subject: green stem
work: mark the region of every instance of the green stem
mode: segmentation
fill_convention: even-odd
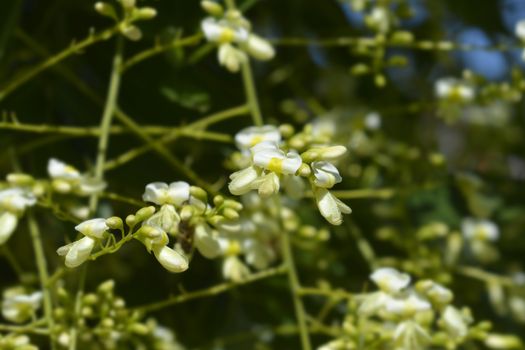
[[[244,87],[247,100],[251,113],[254,125],[259,126],[263,126],[263,119],[261,114],[257,97],[257,94],[253,77],[250,63],[248,57],[242,65],[242,74]]]
[[[106,153],[109,141],[109,132],[116,107],[121,76],[120,69],[122,62],[122,53],[124,40],[122,36],[117,36],[117,48],[113,59],[113,63],[109,86],[105,107],[100,126],[100,132],[97,156],[95,170],[95,179],[102,182],[104,178],[104,166],[106,157]],[[98,194],[93,194],[90,199],[90,212],[94,214],[98,203]]]
[[[289,283],[291,291],[297,321],[300,332],[299,333],[303,350],[311,350],[312,348],[309,337],[308,328],[306,321],[306,313],[299,292],[301,288],[294,260],[290,238],[288,232],[285,232],[282,228],[283,226],[281,214],[281,204],[280,197],[275,196],[275,203],[277,208],[277,212],[279,216],[279,221],[281,229],[281,247],[283,259],[283,262],[287,270]]]
[[[79,317],[81,313],[82,302],[82,298],[84,293],[84,289],[87,272],[87,268],[88,264],[86,263],[80,267],[79,283],[75,299],[73,319],[73,322],[70,329],[70,337],[69,350],[77,350],[78,331],[79,321]]]
[[[53,66],[72,55],[99,41],[106,40],[110,38],[119,28],[116,26],[94,35],[90,35],[85,39],[74,44],[55,55],[50,57],[40,64],[27,71],[27,72],[16,78],[7,84],[5,86],[0,92],[0,102],[2,100],[19,87],[40,73]]]
[[[45,318],[50,332],[50,344],[52,349],[56,349],[53,331],[54,326],[53,311],[53,305],[50,290],[48,286],[49,275],[48,274],[47,265],[39,228],[32,212],[28,212],[28,226],[31,237],[34,250],[40,283],[42,289]]]

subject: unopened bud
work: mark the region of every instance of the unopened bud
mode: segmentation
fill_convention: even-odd
[[[125,220],[126,224],[130,227],[135,226],[137,222],[135,215],[130,214],[130,215],[127,216]]]
[[[117,19],[116,13],[114,7],[110,4],[103,2],[97,2],[94,7],[97,12],[102,15],[105,16]]]
[[[136,213],[135,216],[135,217],[137,221],[142,221],[146,220],[152,216],[155,213],[156,209],[154,206],[150,206],[139,209]]]
[[[153,18],[156,17],[157,13],[156,9],[149,7],[144,7],[136,10],[135,17],[138,20],[148,20]]]
[[[213,202],[215,206],[220,206],[224,201],[224,197],[220,195],[216,195],[213,199]]]
[[[98,290],[99,292],[104,293],[110,293],[113,291],[115,284],[114,280],[110,280],[112,279],[108,280],[99,285]]]
[[[243,205],[241,203],[234,200],[231,200],[229,199],[224,201],[224,206],[228,208],[230,208],[236,211],[239,211],[243,209]]]
[[[7,175],[6,179],[10,184],[18,186],[25,186],[30,185],[34,182],[34,178],[31,176],[27,174],[19,173],[11,173]]]
[[[219,4],[213,1],[203,0],[205,1],[201,1],[201,6],[205,12],[206,11],[209,14],[216,17],[220,17],[222,16],[224,12],[223,7]]]
[[[190,189],[190,194],[196,198],[206,203],[208,199],[208,197],[207,192],[203,189],[199,187],[195,186],[191,186]]]
[[[180,216],[182,220],[186,221],[190,219],[193,216],[194,212],[194,208],[188,205],[184,205],[180,212]]]
[[[111,229],[123,230],[123,222],[121,218],[119,217],[114,216],[107,219],[106,220],[106,225]]]
[[[230,220],[235,220],[239,219],[239,216],[238,212],[233,209],[229,208],[226,208],[223,212],[224,217]]]

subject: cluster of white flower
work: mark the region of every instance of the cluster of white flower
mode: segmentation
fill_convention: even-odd
[[[161,265],[169,271],[176,273],[185,271],[188,267],[190,257],[195,247],[205,257],[211,259],[221,255],[222,249],[219,243],[219,238],[224,235],[239,232],[241,227],[238,222],[239,212],[242,208],[241,203],[218,196],[214,198],[214,208],[207,203],[207,193],[199,187],[191,186],[185,182],[180,181],[169,184],[158,182],[148,184],[143,195],[143,200],[157,205],[142,208],[133,215],[128,215],[125,221],[129,228],[129,232],[124,234],[123,221],[117,217],[91,219],[80,224],[74,228],[85,237],[56,250],[59,255],[65,256],[65,265],[69,267],[77,267],[90,258],[93,250],[98,244],[102,250],[113,251],[116,238],[107,231],[111,229],[120,231],[124,242],[132,238],[136,239],[143,243],[148,252],[152,252]],[[170,236],[176,240],[174,247],[170,247]]]
[[[240,218],[241,229],[238,233],[226,235],[220,238],[220,243],[224,259],[223,268],[223,274],[224,278],[235,281],[241,280],[251,272],[247,265],[257,270],[262,270],[269,267],[280,255],[278,242],[282,234],[292,234],[306,240],[322,241],[328,239],[330,233],[324,229],[318,229],[309,225],[303,225],[293,209],[283,204],[280,209],[271,202],[264,200],[253,191],[240,197],[244,207]],[[283,222],[283,227],[280,226],[279,222]],[[239,258],[243,255],[244,261]]]
[[[7,320],[14,323],[24,323],[35,318],[36,317],[36,313],[41,306],[42,298],[42,292],[39,291],[27,294],[24,288],[20,287],[14,287],[5,290],[3,293],[2,310],[2,316]]]
[[[347,149],[343,146],[313,146],[301,154],[293,149],[283,150],[287,145],[281,142],[282,137],[279,129],[271,126],[250,127],[239,132],[235,138],[237,145],[246,157],[247,167],[232,174],[230,178],[229,191],[235,195],[241,195],[256,189],[261,197],[267,197],[279,192],[282,183],[287,191],[292,197],[299,198],[304,197],[304,179],[308,180],[320,212],[330,224],[337,225],[342,223],[342,214],[349,214],[352,210],[332,194],[329,189],[342,180],[337,168],[331,163],[344,155]]]
[[[212,1],[201,1],[202,8],[211,16],[203,20],[201,26],[207,40],[218,45],[218,59],[220,64],[224,66],[231,72],[238,72],[241,66],[248,58],[247,54],[258,60],[269,60],[273,58],[275,54],[274,49],[269,42],[252,32],[250,23],[238,10],[232,9],[224,10],[220,4]]]
[[[369,278],[379,287],[378,291],[372,292],[359,296],[357,313],[359,320],[355,320],[352,315],[346,322],[358,322],[361,329],[380,333],[376,339],[381,339],[382,344],[392,349],[415,350],[424,349],[431,345],[441,345],[448,349],[454,349],[468,339],[473,325],[473,320],[468,308],[459,309],[452,305],[453,293],[445,287],[431,280],[422,280],[411,286],[411,277],[392,268],[380,268],[373,272]],[[347,349],[356,340],[343,337],[332,341],[318,349],[324,350]],[[358,330],[349,324],[344,328],[352,331]]]
[[[465,104],[473,101],[476,97],[476,93],[474,87],[470,84],[462,80],[455,78],[451,77],[439,78],[441,79],[436,80],[435,85],[435,93],[436,97],[442,100],[450,102],[462,103]]]

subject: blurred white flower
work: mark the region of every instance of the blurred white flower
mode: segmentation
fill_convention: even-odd
[[[349,207],[337,198],[329,191],[324,188],[318,187],[314,189],[315,199],[319,210],[322,216],[329,222],[334,225],[340,225],[343,221],[342,214],[348,214],[352,212],[351,208]]]
[[[410,276],[408,274],[402,273],[393,268],[385,267],[375,270],[370,276],[371,280],[382,290],[387,293],[398,293],[409,285],[411,280]]]
[[[153,251],[156,258],[163,267],[167,270],[174,273],[178,273],[183,272],[188,269],[188,260],[185,255],[176,250],[170,248],[166,246],[154,246]]]
[[[270,141],[279,144],[281,141],[281,134],[278,128],[272,125],[267,125],[259,127],[257,126],[248,127],[238,132],[235,136],[235,141],[238,148],[242,150],[249,149],[254,146],[260,142],[265,141]]]
[[[498,226],[493,222],[488,220],[480,219],[469,218],[465,218],[462,222],[461,226],[463,235],[467,240],[492,241],[496,241],[500,235]]]
[[[2,312],[3,317],[7,320],[16,323],[23,323],[33,318],[37,310],[41,307],[42,293],[38,291],[30,294],[25,294],[23,289],[15,287],[15,288],[8,289],[3,293]]]
[[[318,161],[310,164],[315,178],[314,182],[316,186],[326,188],[332,188],[335,184],[340,183],[342,179],[337,168],[332,164],[328,162],[324,161]]]

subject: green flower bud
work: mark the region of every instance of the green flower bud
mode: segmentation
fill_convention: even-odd
[[[224,197],[220,195],[216,195],[213,199],[213,202],[215,206],[220,206],[224,201]]]
[[[283,124],[279,126],[279,130],[281,134],[284,138],[288,138],[292,136],[295,132],[294,127],[290,124]]]
[[[98,290],[101,293],[109,294],[113,292],[115,284],[115,281],[111,279],[109,280],[108,280],[99,285]]]
[[[116,20],[117,18],[116,12],[113,6],[110,4],[103,2],[97,2],[94,7],[97,12],[102,15],[108,17],[112,18]]]
[[[17,186],[26,186],[30,185],[34,182],[34,178],[31,176],[27,174],[19,173],[11,173],[7,175],[6,180],[11,184]]]
[[[152,216],[155,213],[156,209],[154,206],[149,206],[140,209],[136,212],[135,217],[138,222],[146,220]]]
[[[149,7],[144,7],[136,10],[134,14],[134,19],[139,20],[149,20],[155,17],[156,17],[157,13],[156,9]]]
[[[107,219],[106,220],[106,225],[111,229],[115,229],[122,230],[123,228],[123,222],[121,218],[119,217],[114,216]]]
[[[193,207],[189,205],[184,205],[180,212],[180,216],[183,221],[187,221],[188,220],[192,217],[194,213],[194,209]]]
[[[230,208],[236,211],[239,211],[243,209],[243,205],[241,203],[234,200],[233,200],[228,199],[224,201],[224,206],[228,208]]]
[[[239,215],[238,212],[231,208],[226,208],[223,212],[224,217],[230,220],[235,220],[239,219]]]
[[[125,220],[127,225],[130,227],[132,227],[136,225],[137,224],[137,220],[135,216],[131,214],[127,216]]]
[[[201,1],[201,5],[202,9],[212,16],[219,17],[223,16],[224,11],[223,7],[219,4],[213,1],[203,0],[205,1]]]
[[[191,186],[190,189],[190,194],[196,198],[206,203],[208,199],[208,197],[207,192],[203,189],[199,187],[195,186]]]

